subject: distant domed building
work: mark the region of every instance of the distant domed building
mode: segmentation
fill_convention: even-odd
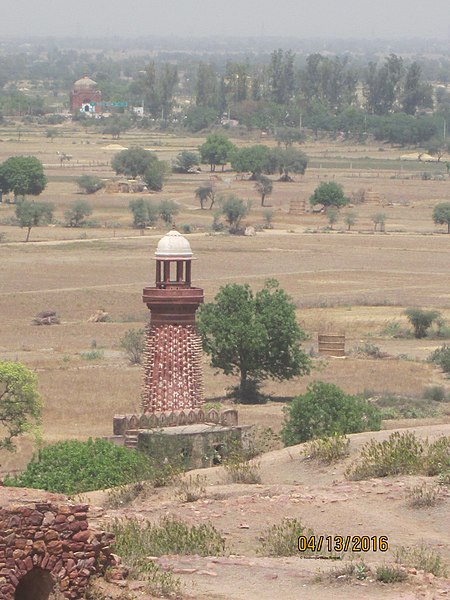
[[[97,83],[86,75],[85,75],[73,84],[73,89],[70,94],[70,110],[73,115],[78,112],[97,113],[101,112],[101,108],[99,104],[101,101],[101,92],[97,88]]]

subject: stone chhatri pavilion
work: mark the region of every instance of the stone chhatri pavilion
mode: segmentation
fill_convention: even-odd
[[[188,466],[197,468],[210,465],[226,452],[226,440],[231,437],[241,439],[241,429],[238,425],[238,415],[235,409],[219,411],[215,409],[204,411],[201,361],[202,357],[201,340],[196,330],[195,313],[204,300],[203,289],[192,286],[192,263],[194,257],[188,240],[177,231],[171,230],[159,242],[155,253],[156,269],[155,285],[143,288],[143,300],[151,312],[151,319],[147,329],[144,356],[144,381],[142,395],[142,414],[116,415],[114,419],[114,429],[115,441],[129,446],[147,448],[150,453],[162,434],[167,442],[181,447]]]

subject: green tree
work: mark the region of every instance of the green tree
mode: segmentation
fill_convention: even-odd
[[[407,69],[403,90],[401,96],[401,103],[402,109],[406,114],[415,115],[418,108],[433,108],[433,103],[432,97],[433,91],[431,85],[423,83],[421,79],[422,70],[419,64],[415,60]]]
[[[145,329],[131,329],[126,331],[121,339],[119,344],[126,354],[128,359],[131,364],[141,364],[145,345]]]
[[[347,226],[347,230],[350,231],[351,227],[355,225],[357,218],[357,214],[353,211],[349,210],[344,214],[343,218],[344,222]]]
[[[195,191],[195,196],[198,201],[199,199],[201,209],[203,210],[205,202],[209,200],[210,201],[210,205],[209,209],[211,210],[215,202],[215,191],[214,187],[210,184],[206,184],[198,187]]]
[[[86,194],[93,194],[105,187],[105,183],[97,176],[84,174],[76,178],[76,182],[80,190]]]
[[[261,198],[261,206],[265,206],[264,202],[266,197],[272,194],[273,188],[273,184],[272,180],[268,177],[263,175],[260,175],[257,180],[255,184],[255,188]]]
[[[177,173],[188,173],[189,169],[193,168],[195,166],[199,165],[200,161],[199,155],[195,152],[184,150],[178,154],[175,160],[173,167],[173,171]]]
[[[195,133],[212,126],[217,121],[217,110],[213,108],[209,108],[204,106],[190,106],[186,111],[184,123],[189,130]]]
[[[292,182],[293,180],[289,173],[299,174],[303,175],[306,170],[308,162],[308,158],[305,153],[299,150],[290,147],[285,149],[281,148],[276,148],[271,151],[270,156],[270,172],[276,171],[277,169],[281,176],[279,181],[288,182]]]
[[[179,213],[179,206],[175,201],[171,200],[163,200],[158,204],[158,209],[159,215],[166,225],[170,225],[173,224],[173,219],[175,215]]]
[[[333,229],[333,225],[338,221],[339,217],[339,209],[335,206],[332,205],[327,207],[326,212],[326,213],[330,227],[330,229]]]
[[[4,193],[13,192],[15,198],[23,197],[27,195],[38,196],[45,189],[47,182],[44,172],[42,163],[35,157],[31,156],[18,156],[9,158],[0,165],[0,187]]]
[[[91,205],[87,202],[83,200],[76,200],[71,206],[69,210],[65,211],[64,216],[68,227],[78,227],[82,226],[84,221],[86,217],[92,214],[92,209]]]
[[[41,202],[31,202],[26,200],[22,200],[16,204],[15,212],[21,228],[27,228],[27,233],[25,241],[29,241],[30,234],[32,227],[51,222],[54,208],[52,204]]]
[[[250,179],[256,180],[261,174],[269,169],[269,164],[270,150],[267,146],[261,145],[255,145],[253,146],[236,149],[231,158],[231,165],[232,169],[240,173],[248,172],[252,173]]]
[[[208,136],[204,144],[200,148],[201,159],[203,163],[209,164],[212,172],[215,171],[217,165],[221,165],[223,170],[225,165],[229,162],[235,149],[235,147],[227,137],[219,134],[213,134]]]
[[[317,204],[321,204],[326,207],[332,206],[339,208],[349,203],[349,199],[344,194],[343,187],[339,184],[333,181],[329,182],[321,182],[317,188],[315,189],[313,194],[310,198],[310,204],[313,206]]]
[[[201,307],[198,320],[199,330],[202,337],[204,350],[210,355],[212,366],[223,370],[226,375],[238,375],[240,379],[237,395],[242,402],[250,402],[258,400],[257,390],[259,383],[268,378],[280,381],[309,373],[311,364],[310,360],[301,348],[301,342],[307,337],[297,324],[295,313],[295,306],[290,297],[280,288],[275,280],[268,280],[263,289],[254,294],[248,285],[229,284],[221,288],[214,301]]]
[[[19,363],[7,361],[0,361],[0,420],[3,436],[0,440],[0,447],[10,451],[15,449],[14,439],[39,424],[42,407],[41,399],[37,389],[37,380],[36,375],[23,365]]]
[[[304,133],[298,129],[291,127],[277,127],[275,138],[279,145],[284,145],[286,149],[296,143],[300,144],[304,142],[306,137]]]
[[[168,164],[164,161],[160,161],[156,158],[150,163],[145,172],[143,176],[144,181],[146,184],[148,189],[152,191],[160,191],[163,189],[164,183],[167,177],[169,170]]]
[[[196,84],[196,93],[195,102],[197,107],[215,108],[217,101],[217,76],[212,66],[209,64],[202,62],[198,65]]]
[[[154,164],[158,160],[155,153],[148,151],[141,147],[135,146],[125,150],[121,151],[113,157],[111,164],[112,169],[118,174],[122,174],[126,176],[135,179],[138,175],[143,177],[150,165]]]
[[[279,49],[272,52],[268,70],[269,78],[269,84],[271,99],[277,104],[286,105],[292,100],[295,89],[295,77],[294,62],[295,56],[290,50],[286,51]]]
[[[372,220],[374,224],[374,231],[377,231],[378,225],[381,232],[385,232],[385,225],[387,217],[385,213],[381,212],[378,212],[372,216]]]
[[[404,313],[413,327],[414,331],[414,336],[418,339],[426,337],[428,329],[432,326],[433,322],[439,319],[441,315],[438,311],[432,310],[429,311],[413,307],[405,310]]]
[[[439,224],[443,224],[447,225],[447,233],[450,233],[450,202],[446,202],[442,203],[436,204],[433,210],[433,219],[434,223]]]
[[[129,209],[133,216],[133,227],[140,229],[143,229],[148,226],[153,226],[157,222],[159,215],[159,207],[141,198],[132,200],[129,203]]]
[[[357,396],[348,395],[334,384],[317,381],[309,385],[306,393],[295,398],[289,406],[285,408],[285,418],[281,434],[282,439],[286,446],[302,443],[311,439],[338,434],[344,434],[379,430],[381,426],[381,413],[377,408],[365,400]]]
[[[227,196],[220,199],[220,207],[221,211],[229,225],[229,229],[230,233],[235,233],[239,232],[241,220],[247,215],[250,209],[250,205],[233,194]]]
[[[132,123],[129,117],[124,115],[115,115],[108,118],[106,123],[103,128],[103,133],[106,134],[111,135],[113,139],[119,139],[121,134],[131,128]]]

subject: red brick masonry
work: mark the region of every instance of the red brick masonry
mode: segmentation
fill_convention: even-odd
[[[0,507],[0,599],[5,600],[14,600],[16,588],[23,577],[32,570],[43,570],[49,572],[66,599],[76,599],[81,597],[86,589],[90,576],[96,573],[103,573],[108,566],[116,564],[110,548],[113,535],[102,531],[95,531],[89,528],[87,517],[89,506],[85,504],[74,504],[50,500],[35,501],[29,500],[24,503],[21,497],[16,505],[10,501]],[[42,492],[36,492],[35,498],[40,496]]]

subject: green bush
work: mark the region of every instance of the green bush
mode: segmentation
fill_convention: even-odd
[[[423,398],[431,400],[438,402],[445,402],[446,398],[446,389],[442,386],[435,385],[433,386],[429,386],[424,389],[423,394]]]
[[[395,554],[396,562],[407,567],[410,567],[425,571],[427,573],[431,573],[437,577],[447,577],[448,570],[439,553],[422,543],[420,546],[408,547],[401,547]]]
[[[305,456],[318,462],[326,464],[331,464],[340,460],[349,455],[350,440],[345,436],[338,434],[334,434],[334,435],[309,442],[304,451]]]
[[[434,351],[429,357],[429,361],[434,363],[441,367],[442,370],[446,373],[450,373],[450,345],[445,344]]]
[[[142,360],[142,356],[144,351],[145,341],[145,329],[131,329],[126,331],[120,340],[119,345],[121,349],[123,349],[128,359],[131,364],[140,364]]]
[[[316,438],[338,434],[355,433],[365,431],[379,430],[381,426],[381,418],[380,411],[369,402],[357,396],[348,395],[334,384],[319,382],[314,382],[308,388],[306,393],[295,398],[289,406],[285,408],[285,418],[281,434],[283,442],[287,445],[292,445],[300,443]]]
[[[391,566],[384,564],[376,567],[376,580],[382,583],[398,583],[407,580],[408,576],[406,571],[397,566]]]
[[[298,538],[301,536],[309,537],[313,535],[313,531],[306,528],[298,519],[292,518],[284,518],[281,522],[270,527],[263,531],[260,537],[261,541],[261,547],[259,554],[266,556],[274,557],[299,555],[298,544]],[[312,554],[309,550],[306,554]],[[302,556],[306,553],[302,552]]]
[[[34,488],[73,495],[79,493],[121,485],[149,477],[152,473],[151,464],[148,458],[136,451],[121,447],[102,439],[89,440],[85,442],[73,440],[52,444],[38,451],[28,464],[24,472],[14,477],[5,477],[4,483],[9,486]]]
[[[115,551],[124,558],[144,558],[149,555],[154,556],[173,554],[209,556],[224,554],[225,543],[221,534],[210,522],[191,526],[172,517],[164,517],[158,524],[154,524],[134,519],[115,519],[111,525],[111,531],[115,536]]]
[[[444,470],[446,466],[450,467],[450,437],[446,436],[439,438],[431,444],[426,440],[420,441],[413,432],[407,432],[401,433],[397,431],[391,434],[387,440],[379,442],[373,439],[364,445],[358,458],[346,471],[346,476],[351,479],[358,480],[376,477],[384,477],[392,475],[408,474],[409,475],[422,473],[428,475],[436,475]]]
[[[414,331],[414,336],[419,339],[424,338],[427,334],[428,329],[432,326],[433,322],[440,318],[441,316],[439,312],[434,310],[428,311],[418,308],[407,308],[404,312],[413,327]]]

